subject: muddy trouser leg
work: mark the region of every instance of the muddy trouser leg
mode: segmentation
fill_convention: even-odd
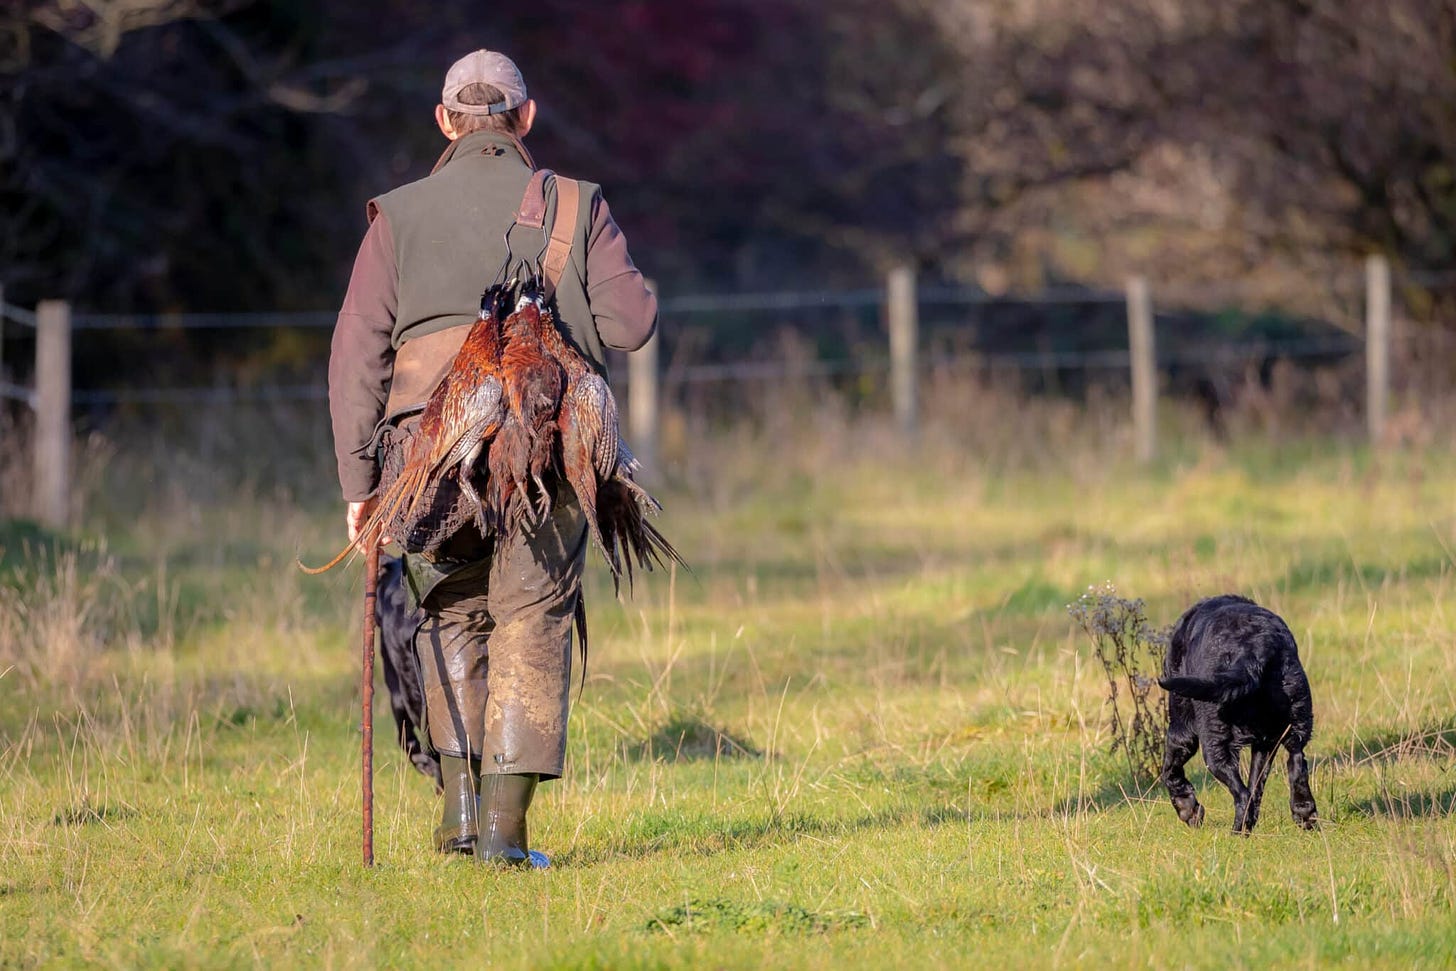
[[[441,754],[466,758],[480,758],[483,749],[482,721],[488,686],[488,639],[494,625],[487,610],[486,584],[489,562],[483,559],[455,571],[437,582],[424,599],[426,618],[415,637],[426,699],[428,729],[432,743]]]
[[[487,598],[494,629],[490,637],[490,659],[482,747],[482,774],[532,774],[543,780],[559,778],[564,768],[571,674],[572,631],[587,547],[586,523],[574,495],[563,488],[547,520],[512,540],[499,539],[491,563]]]
[[[483,557],[444,574],[416,563],[416,577],[425,576],[431,585],[422,599],[427,616],[416,634],[415,645],[420,662],[426,706],[426,724],[432,743],[441,754],[443,799],[442,819],[434,834],[435,849],[447,852],[472,852],[478,835],[478,798],[483,716],[487,686],[488,638],[492,625],[484,605],[488,563]]]

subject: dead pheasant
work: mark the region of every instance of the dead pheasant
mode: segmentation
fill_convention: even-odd
[[[645,516],[660,511],[661,505],[634,481],[640,466],[620,436],[617,404],[608,384],[579,351],[565,340],[548,311],[536,315],[537,334],[547,353],[560,362],[567,378],[556,421],[559,438],[558,464],[563,477],[572,488],[585,517],[590,534],[601,551],[617,585],[625,567],[630,586],[633,580],[633,560],[649,571],[654,563],[662,565],[664,556],[684,566],[682,558]]]
[[[636,565],[648,570],[669,560],[685,566],[681,556],[647,519],[662,506],[634,480],[640,466],[620,437],[617,405],[608,384],[581,353],[563,338],[537,284],[531,283],[505,319],[510,290],[494,286],[483,295],[480,316],[423,411],[398,478],[382,496],[357,538],[326,566],[304,570],[319,574],[339,564],[354,548],[376,543],[391,523],[412,522],[419,504],[440,477],[454,473],[463,494],[473,503],[481,532],[519,530],[549,514],[551,502],[546,473],[557,469],[577,496],[590,532],[618,585],[624,571],[631,586]],[[489,473],[484,503],[470,479],[483,453]]]
[[[486,534],[493,523],[470,477],[483,450],[500,430],[505,414],[502,371],[503,360],[501,316],[510,294],[501,287],[491,287],[482,297],[480,313],[445,375],[429,399],[410,440],[403,468],[394,483],[376,502],[375,509],[354,540],[329,563],[319,568],[302,567],[306,573],[319,574],[335,567],[355,548],[366,549],[377,541],[391,522],[410,521],[427,488],[441,476],[453,470],[462,491],[475,505],[477,525]]]
[[[538,336],[548,353],[560,363],[566,375],[566,385],[558,413],[557,422],[560,444],[560,465],[563,476],[574,491],[593,537],[601,546],[601,536],[597,521],[597,480],[609,478],[616,469],[619,435],[616,402],[607,384],[580,353],[566,342],[549,314],[541,314],[538,324]]]
[[[565,385],[562,364],[547,351],[540,338],[544,299],[540,290],[529,284],[512,313],[504,320],[504,345],[501,356],[505,411],[500,431],[488,455],[490,506],[497,522],[509,530],[518,529],[550,513],[550,495],[544,477],[550,465],[557,418]],[[529,486],[535,485],[537,500],[532,504]]]

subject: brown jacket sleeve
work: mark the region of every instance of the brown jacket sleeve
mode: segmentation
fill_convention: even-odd
[[[605,346],[626,351],[636,350],[646,343],[655,331],[657,320],[657,299],[648,289],[642,275],[635,266],[628,252],[625,238],[612,218],[606,202],[599,193],[593,193],[591,221],[588,227],[585,282],[588,300],[599,336]]]
[[[357,255],[349,286],[333,333],[329,369],[329,399],[339,480],[345,501],[358,501],[371,497],[377,487],[378,471],[374,458],[366,453],[374,431],[383,414],[393,370],[394,354],[391,342],[397,307],[397,268],[392,235],[386,217],[371,204],[369,212],[372,220]]]

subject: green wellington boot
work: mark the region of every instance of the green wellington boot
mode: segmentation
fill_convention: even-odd
[[[526,818],[539,777],[536,773],[526,774],[489,774],[481,779],[480,837],[475,845],[475,854],[478,861],[526,867],[543,868],[549,866],[549,859],[543,854],[529,849]]]
[[[478,819],[479,760],[442,755],[440,761],[444,789],[442,822],[434,831],[434,845],[438,852],[470,854],[475,850],[479,830]]]

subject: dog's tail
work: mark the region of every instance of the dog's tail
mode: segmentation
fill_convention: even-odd
[[[1251,694],[1259,687],[1260,679],[1257,671],[1247,670],[1235,670],[1210,678],[1180,676],[1166,677],[1159,680],[1159,684],[1168,692],[1196,700],[1221,704],[1238,700]]]

